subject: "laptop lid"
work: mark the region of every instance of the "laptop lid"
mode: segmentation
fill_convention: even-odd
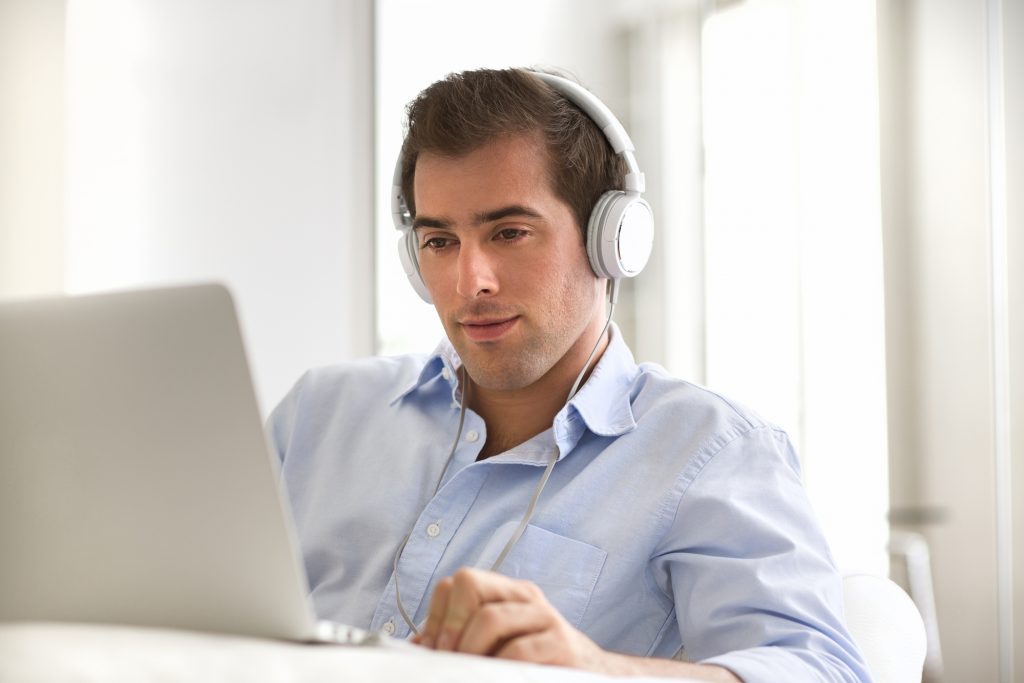
[[[266,443],[231,295],[220,285],[207,285],[0,304],[0,620],[65,620],[161,626],[290,639],[312,640],[318,633],[294,533],[278,482],[275,461]]]

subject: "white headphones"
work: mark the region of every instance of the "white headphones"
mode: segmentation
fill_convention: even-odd
[[[598,200],[591,212],[587,229],[587,250],[591,268],[597,277],[616,280],[637,276],[648,262],[652,248],[654,223],[651,206],[640,196],[644,189],[644,175],[639,169],[634,155],[635,147],[625,129],[606,105],[582,86],[568,79],[543,72],[528,71],[583,110],[601,129],[615,153],[621,155],[627,164],[624,189],[605,192]],[[398,244],[399,257],[410,283],[424,301],[432,303],[429,292],[421,276],[418,263],[419,246],[413,228],[413,221],[402,191],[402,162],[400,154],[394,169],[391,198],[391,208],[394,225],[401,234]]]

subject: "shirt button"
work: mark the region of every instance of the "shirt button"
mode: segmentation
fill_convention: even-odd
[[[436,538],[440,534],[441,530],[439,524],[435,522],[428,525],[426,529],[427,535],[431,538]]]
[[[479,435],[477,431],[471,429],[466,435],[466,440],[469,442],[475,442],[479,439]]]
[[[393,620],[390,620],[383,625],[382,630],[386,635],[393,635],[395,631],[395,625]]]
[[[449,369],[446,366],[442,371],[442,376],[445,380],[449,380],[451,376]]]

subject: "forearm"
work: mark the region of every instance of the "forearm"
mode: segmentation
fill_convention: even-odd
[[[671,678],[685,678],[698,681],[707,681],[711,683],[743,683],[740,679],[727,669],[719,666],[697,664],[661,658],[640,657],[609,652],[605,652],[598,673],[615,676],[651,676]]]

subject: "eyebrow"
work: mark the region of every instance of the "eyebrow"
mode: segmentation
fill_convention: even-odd
[[[515,204],[492,210],[475,214],[473,218],[475,226],[511,217],[525,217],[535,219],[544,219],[541,214],[528,206]],[[413,222],[413,228],[431,228],[446,229],[451,227],[452,221],[447,219],[424,216],[417,216]]]

